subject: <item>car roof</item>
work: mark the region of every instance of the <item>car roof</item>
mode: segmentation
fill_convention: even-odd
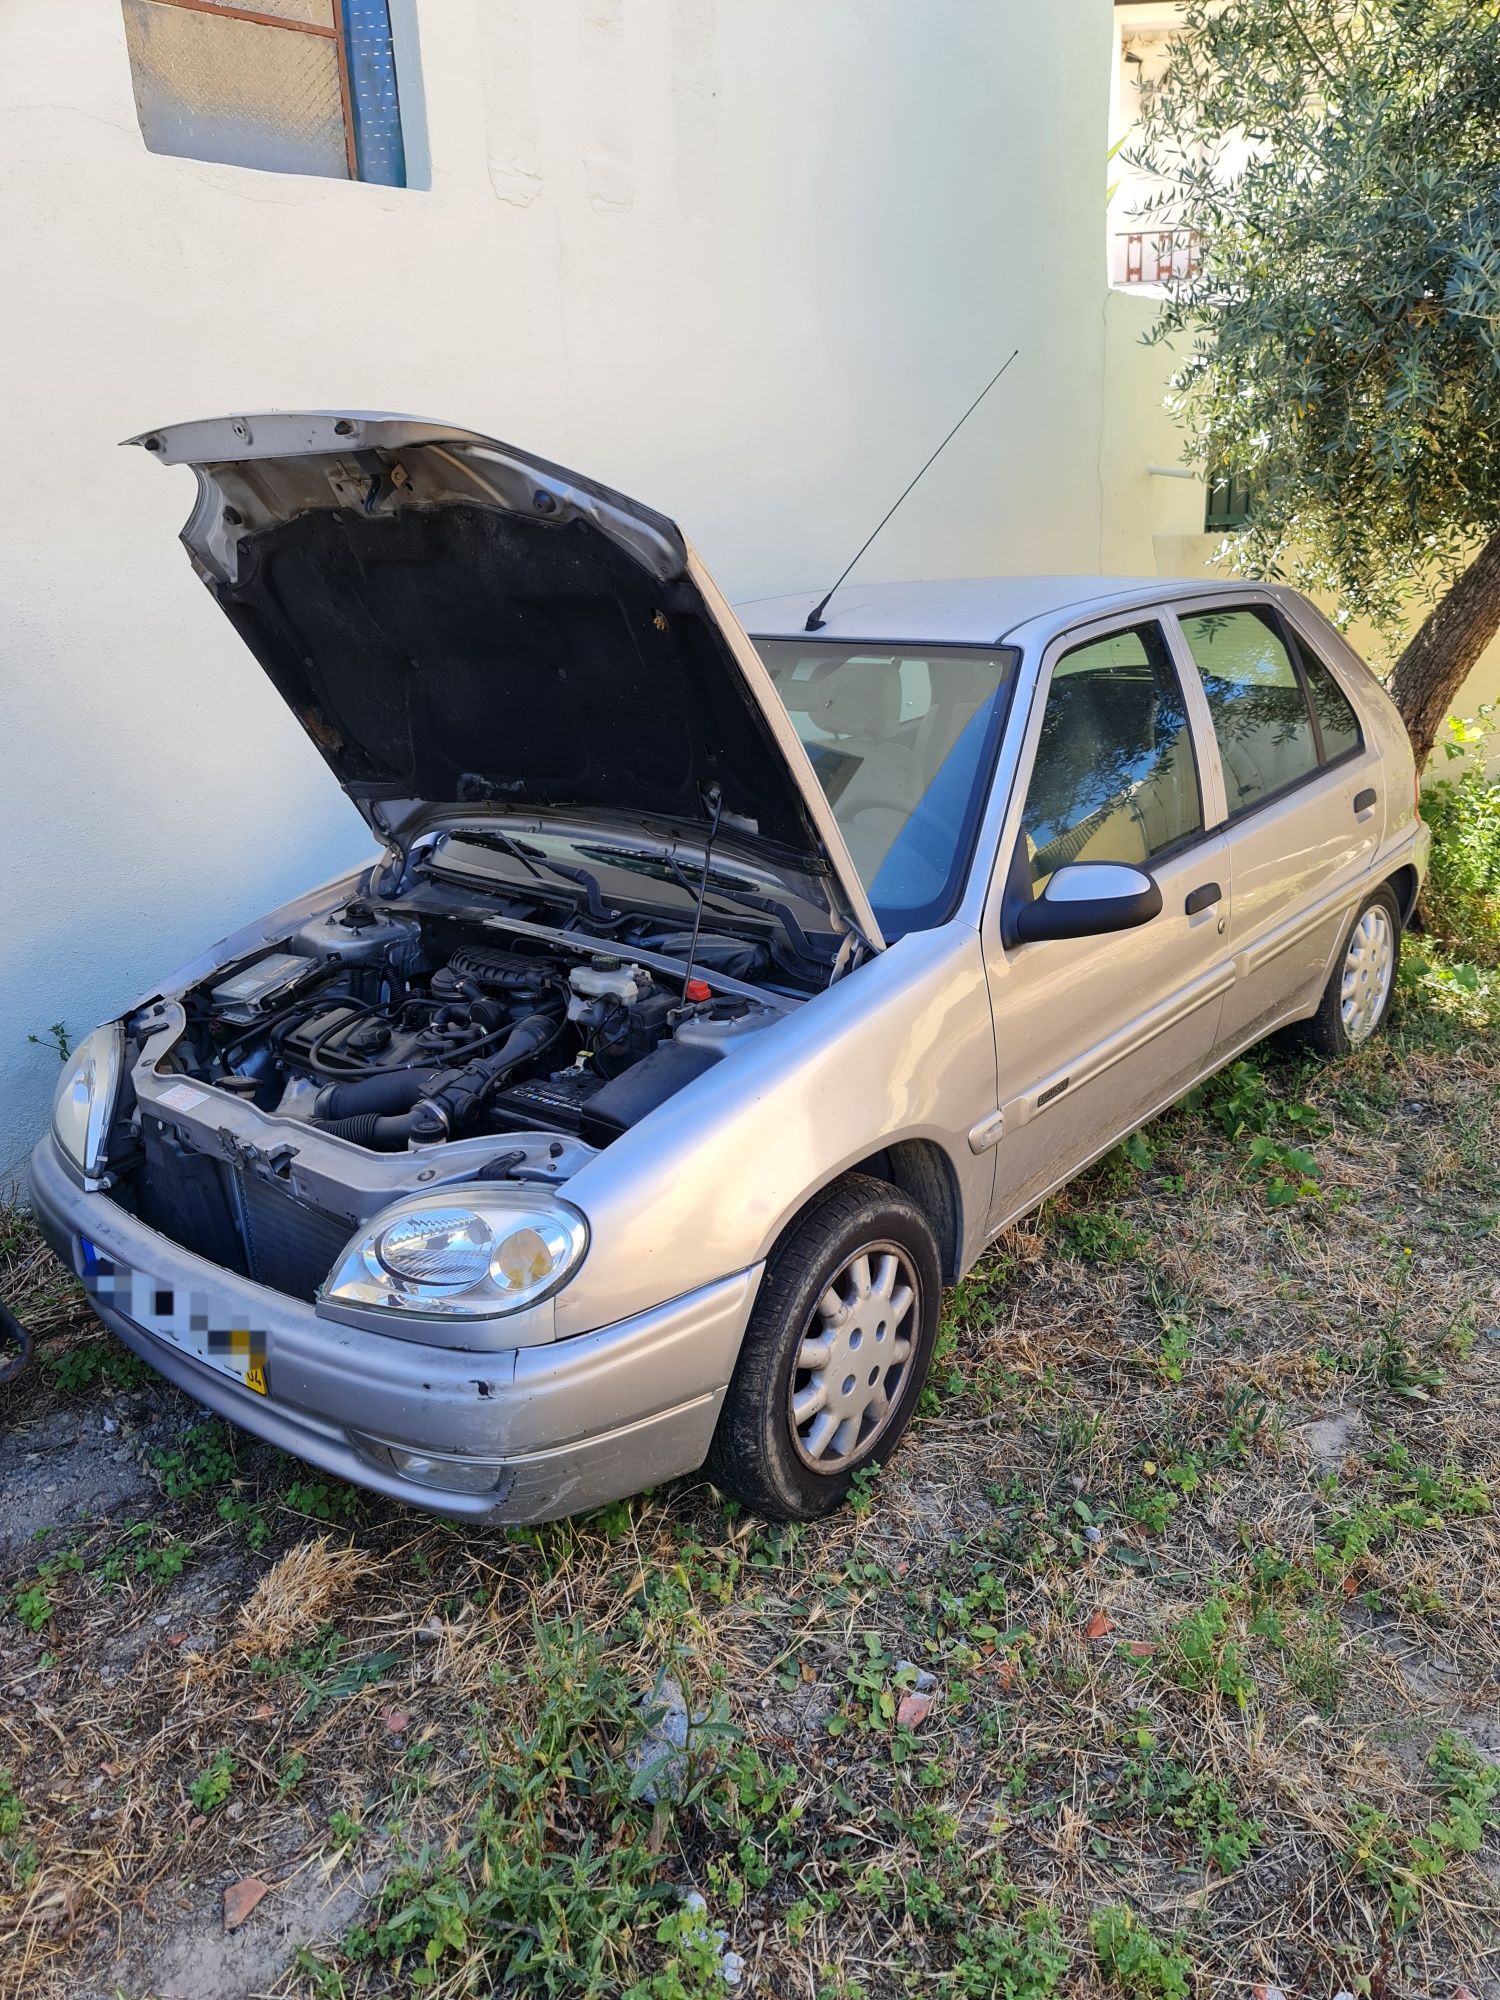
[[[843,585],[823,614],[824,624],[816,634],[806,634],[805,625],[818,593],[806,592],[750,600],[734,606],[742,624],[751,637],[992,645],[1039,618],[1066,625],[1136,603],[1155,605],[1176,597],[1246,593],[1246,582],[1208,577],[1000,576]]]

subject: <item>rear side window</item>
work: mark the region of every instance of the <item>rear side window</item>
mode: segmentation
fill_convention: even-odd
[[[1231,817],[1286,789],[1318,768],[1319,756],[1314,726],[1297,667],[1275,624],[1258,610],[1243,608],[1188,615],[1181,619],[1182,632],[1198,668],[1211,713],[1223,769]]]
[[[1152,623],[1090,642],[1063,655],[1053,671],[1022,822],[1034,887],[1039,890],[1055,870],[1074,861],[1146,862],[1202,829],[1201,801],[1182,691],[1159,628]]]
[[[1325,761],[1332,761],[1361,746],[1362,739],[1357,719],[1351,704],[1329,669],[1309,651],[1299,636],[1298,649],[1310,699],[1318,722]]]

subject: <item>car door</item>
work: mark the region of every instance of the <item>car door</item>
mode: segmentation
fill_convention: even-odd
[[[1210,1063],[1229,971],[1226,943],[1225,857],[1222,837],[1206,831],[1216,814],[1199,776],[1199,753],[1206,729],[1198,690],[1183,679],[1157,616],[1090,624],[1054,641],[1045,653],[1020,764],[1022,776],[1002,844],[1004,893],[993,895],[986,917],[986,956],[996,1036],[999,1105],[977,1139],[997,1144],[993,1227],[1000,1227],[1195,1082]],[[1140,927],[1097,936],[1021,944],[1007,938],[1006,903],[1041,893],[1056,868],[1091,861],[1127,862],[1148,870],[1162,891],[1162,911]]]
[[[1224,797],[1233,980],[1220,1017],[1217,1056],[1220,1061],[1315,1004],[1340,938],[1368,875],[1383,825],[1377,752],[1365,742],[1355,710],[1329,667],[1271,599],[1225,602],[1221,597],[1198,607],[1178,606],[1169,622],[1197,673],[1210,720]]]

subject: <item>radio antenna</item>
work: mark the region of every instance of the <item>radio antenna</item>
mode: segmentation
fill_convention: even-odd
[[[929,468],[1007,370],[1020,351],[1016,347],[933,452],[860,548],[832,587],[809,613],[804,628],[809,633],[823,629],[825,623],[822,614],[832,598],[860,559]]]

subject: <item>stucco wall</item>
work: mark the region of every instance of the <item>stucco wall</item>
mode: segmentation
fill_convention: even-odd
[[[403,191],[254,172],[147,154],[136,124],[118,0],[7,0],[0,12],[0,207],[11,447],[0,493],[0,749],[8,867],[0,967],[0,1174],[13,1168],[46,1114],[54,1061],[26,1038],[61,1018],[75,1037],[210,939],[365,851],[364,831],[191,574],[176,540],[192,481],[114,443],[155,423],[232,409],[342,405],[446,415],[586,469],[678,515],[734,595],[828,582],[963,405],[1017,341],[1023,357],[866,561],[869,575],[1093,567],[1099,539],[1103,265],[1099,182],[1111,56],[1108,0],[1041,8],[1018,0],[488,0],[396,0],[408,148],[423,188]]]

